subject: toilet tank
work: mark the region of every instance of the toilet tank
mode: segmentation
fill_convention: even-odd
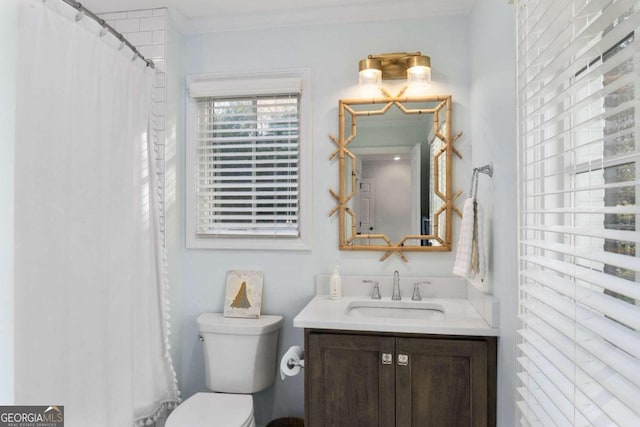
[[[204,355],[207,387],[212,391],[226,393],[252,393],[260,391],[272,385],[275,379],[278,335],[283,322],[283,316],[265,315],[257,319],[233,318],[225,317],[220,313],[205,313],[198,316],[197,321],[200,332],[204,342]]]

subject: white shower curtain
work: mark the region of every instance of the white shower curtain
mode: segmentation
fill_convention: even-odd
[[[158,217],[157,178],[149,129],[151,91],[155,73],[127,48],[118,49],[120,43],[112,35],[101,35],[99,25],[85,16],[76,23],[76,11],[59,0],[22,0],[20,4],[16,139],[15,286],[15,392],[16,404],[45,405],[64,405],[66,427],[120,427],[149,424],[180,400],[168,347],[167,296]]]

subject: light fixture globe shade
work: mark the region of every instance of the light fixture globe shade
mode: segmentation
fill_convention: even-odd
[[[428,85],[431,81],[431,68],[430,57],[426,56],[413,56],[407,59],[407,77],[409,86],[422,85]]]
[[[360,86],[364,86],[380,88],[381,87],[382,73],[382,65],[381,61],[377,59],[368,58],[360,61],[359,64],[359,82]]]

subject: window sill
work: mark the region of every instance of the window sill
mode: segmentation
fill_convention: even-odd
[[[254,238],[250,237],[244,238],[197,237],[195,236],[188,236],[186,244],[187,249],[216,249],[239,250],[272,250],[295,251],[311,251],[311,246],[310,239],[291,238]]]

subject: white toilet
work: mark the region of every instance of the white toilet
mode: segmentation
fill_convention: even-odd
[[[212,392],[198,393],[189,398],[177,407],[168,418],[165,427],[255,427],[252,394],[273,385],[275,378],[278,334],[283,322],[283,316],[264,315],[257,319],[226,318],[220,313],[205,313],[196,318],[204,344],[205,365],[207,386]]]

